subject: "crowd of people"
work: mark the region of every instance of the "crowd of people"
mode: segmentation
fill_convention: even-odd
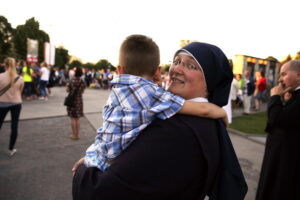
[[[53,95],[51,89],[55,86],[64,86],[74,77],[75,73],[77,67],[65,69],[59,69],[48,64],[44,62],[40,63],[28,63],[23,60],[18,60],[20,61],[16,61],[16,66],[17,74],[23,77],[25,83],[24,88],[22,95],[25,100],[31,100],[38,99],[47,101],[49,97]],[[116,72],[109,69],[103,69],[99,70],[84,68],[78,65],[78,67],[82,68],[83,72],[82,76],[80,77],[85,83],[86,87],[98,89],[110,89],[110,81]],[[0,64],[0,73],[5,71],[4,64]]]
[[[264,76],[264,73],[260,71],[256,71],[255,73],[255,77],[254,79],[251,75],[251,71],[247,70],[242,74],[234,74],[234,78],[232,82],[230,97],[231,95],[232,109],[242,107],[243,109],[243,115],[247,115],[251,114],[255,112],[261,111],[261,104],[268,101],[268,97],[267,82]]]

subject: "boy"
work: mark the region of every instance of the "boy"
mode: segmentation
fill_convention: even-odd
[[[111,162],[125,149],[131,144],[142,130],[146,128],[156,117],[163,119],[169,118],[177,113],[193,115],[214,118],[225,118],[226,114],[224,110],[213,104],[207,103],[199,103],[186,101],[182,98],[164,90],[154,83],[158,81],[160,77],[160,68],[158,67],[160,62],[159,49],[155,42],[152,39],[142,35],[131,35],[125,39],[121,46],[120,50],[118,71],[119,75],[115,76],[111,82],[113,86],[112,90],[103,111],[103,126],[99,129],[94,143],[87,149],[84,161],[86,167],[96,167],[103,171],[110,166]]]

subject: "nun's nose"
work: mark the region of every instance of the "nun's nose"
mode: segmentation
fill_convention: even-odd
[[[184,70],[184,66],[181,64],[177,65],[174,65],[172,66],[170,71],[174,73],[181,74],[182,74]]]

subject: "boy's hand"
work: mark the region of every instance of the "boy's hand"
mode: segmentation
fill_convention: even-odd
[[[223,120],[223,121],[225,125],[225,127],[228,127],[229,123],[227,115],[221,119]]]
[[[84,163],[84,157],[83,157],[77,161],[74,165],[72,169],[73,175],[73,177],[77,169],[80,165]]]

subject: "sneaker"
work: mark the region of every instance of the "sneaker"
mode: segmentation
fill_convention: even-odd
[[[10,156],[13,156],[17,151],[17,149],[12,149],[14,150],[9,150],[8,152]]]
[[[45,98],[44,97],[40,97],[39,100],[44,100]]]

